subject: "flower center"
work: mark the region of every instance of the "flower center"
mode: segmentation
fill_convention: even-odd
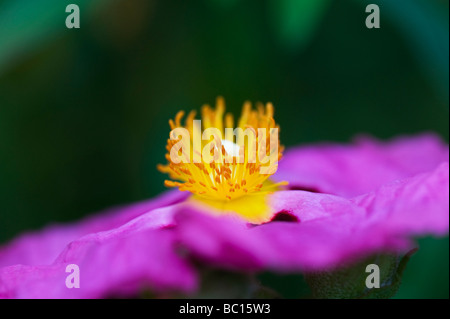
[[[215,110],[205,104],[201,110],[201,121],[195,121],[195,110],[189,113],[183,126],[181,122],[184,115],[183,111],[178,112],[174,120],[168,121],[172,130],[166,146],[167,152],[166,157],[168,165],[157,165],[160,171],[168,174],[171,179],[164,182],[166,187],[177,187],[182,191],[189,191],[194,194],[195,198],[221,209],[231,209],[236,210],[245,203],[249,210],[249,202],[265,202],[265,195],[276,190],[279,186],[288,184],[285,182],[274,184],[267,180],[276,170],[278,166],[278,161],[282,156],[283,147],[279,146],[278,131],[279,127],[273,119],[273,107],[271,103],[267,103],[265,107],[258,103],[255,111],[249,102],[244,103],[241,116],[235,130],[233,116],[229,113],[225,113],[225,104],[223,98],[219,97],[216,102]],[[260,207],[254,211],[260,215],[265,208]],[[203,134],[199,133],[203,127]]]
[[[228,140],[221,140],[221,143],[224,148],[226,153],[233,157],[238,157],[239,155],[240,146]]]

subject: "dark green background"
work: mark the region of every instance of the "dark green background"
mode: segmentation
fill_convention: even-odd
[[[225,97],[228,109],[237,114],[244,100],[273,102],[281,131],[282,142],[287,146],[326,140],[348,142],[355,134],[368,133],[380,138],[388,138],[399,134],[434,131],[449,141],[448,111],[448,50],[448,1],[408,0],[361,1],[355,0],[269,0],[265,1],[223,0],[181,1],[115,0],[0,0],[0,242],[5,242],[25,230],[36,229],[54,221],[72,221],[106,207],[152,197],[163,191],[164,176],[155,170],[156,163],[164,162],[165,142],[169,129],[167,122],[179,109],[197,109],[204,103],[213,103],[217,94]],[[411,261],[398,297],[405,298],[449,297],[449,239],[430,239],[421,240],[421,249]],[[69,30],[65,26],[65,6],[70,3],[80,4],[82,28]],[[381,29],[367,29],[365,7],[369,2],[379,4],[381,12]]]

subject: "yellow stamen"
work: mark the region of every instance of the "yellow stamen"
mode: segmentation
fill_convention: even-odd
[[[270,150],[268,146],[270,142],[269,134],[265,134],[265,147],[256,147],[256,154],[247,154],[247,147],[239,147],[230,140],[215,141],[213,138],[209,141],[202,141],[202,149],[208,143],[212,144],[211,155],[215,154],[214,162],[208,164],[203,161],[199,163],[193,162],[194,154],[183,154],[180,149],[178,153],[188,160],[184,162],[175,163],[171,160],[170,151],[177,141],[169,139],[166,148],[168,152],[165,157],[168,161],[168,165],[158,165],[159,170],[178,182],[166,180],[164,184],[168,187],[177,187],[182,191],[186,190],[195,194],[194,200],[199,200],[220,209],[236,211],[250,221],[260,222],[268,219],[265,195],[274,191],[286,182],[274,184],[268,181],[271,174],[260,174],[260,169],[270,164],[260,161],[260,154],[267,157],[271,156],[274,150]],[[267,103],[265,107],[261,104],[257,104],[257,110],[252,109],[251,102],[244,102],[241,116],[237,122],[240,129],[252,128],[256,131],[260,128],[264,128],[268,132],[272,129],[279,129],[273,118],[274,111],[272,103]],[[223,97],[217,97],[215,110],[206,104],[201,109],[203,129],[217,128],[225,138],[225,128],[233,128],[234,120],[232,115],[225,112],[225,103]],[[190,133],[190,149],[193,149],[193,122],[196,113],[193,111],[189,113],[183,127],[181,121],[185,113],[181,111],[176,114],[175,120],[169,120],[170,129],[185,127]],[[283,148],[279,145],[277,159],[281,159]],[[256,145],[260,145],[260,140],[264,137],[256,135]],[[238,161],[237,157],[241,157],[244,161]],[[215,149],[220,150],[216,153],[212,151]]]

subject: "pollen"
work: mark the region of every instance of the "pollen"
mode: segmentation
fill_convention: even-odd
[[[210,204],[216,201],[215,206],[222,205],[221,203],[236,201],[242,202],[244,197],[249,200],[253,195],[259,198],[276,190],[287,182],[283,182],[275,184],[269,181],[270,176],[276,172],[284,148],[279,144],[278,133],[274,136],[271,132],[278,131],[279,127],[273,118],[274,108],[270,102],[265,105],[258,103],[254,109],[250,102],[244,102],[241,115],[234,128],[235,123],[233,115],[225,112],[225,103],[223,97],[217,97],[215,109],[205,104],[201,109],[201,127],[197,128],[204,134],[196,133],[195,119],[196,111],[190,111],[183,124],[184,111],[178,112],[173,120],[169,120],[171,131],[170,139],[167,140],[166,152],[167,165],[158,165],[158,170],[169,175],[170,179],[163,183],[168,187],[177,187],[182,191],[189,191]],[[178,128],[184,128],[187,136],[177,138],[172,134]],[[205,132],[212,128],[217,129],[218,134],[204,140]],[[254,136],[238,134],[235,132],[253,132]],[[177,155],[178,160],[174,160],[173,155]]]

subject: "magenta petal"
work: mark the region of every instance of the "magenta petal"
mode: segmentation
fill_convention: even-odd
[[[313,220],[302,224],[284,223],[273,223],[265,224],[252,230],[256,236],[265,238],[269,242],[271,255],[264,250],[260,257],[266,262],[266,267],[280,271],[322,271],[350,264],[375,253],[382,252],[404,250],[410,247],[410,243],[407,239],[385,236],[384,232],[376,227],[365,224],[362,216],[354,216],[350,214],[343,214],[329,218]]]
[[[366,137],[359,138],[354,145],[326,144],[300,147],[288,150],[280,162],[278,170],[274,177],[277,181],[285,180],[290,183],[290,187],[296,189],[315,190],[321,192],[333,194],[349,198],[367,193],[376,189],[384,184],[397,179],[401,179],[432,170],[443,162],[448,162],[449,158],[448,146],[437,136],[430,134],[425,134],[420,136],[410,137],[400,137],[387,142],[382,142]]]
[[[437,235],[444,235],[448,233],[449,225],[449,163],[443,163],[433,171],[407,179],[392,182],[371,193],[356,198],[352,201],[359,206],[366,209],[370,221],[382,224],[385,230],[397,235],[402,236],[424,235],[428,234]]]
[[[25,234],[15,239],[6,245],[0,248],[0,267],[17,264],[32,265],[47,265],[53,262],[68,243],[86,234],[107,230],[117,227],[146,212],[182,201],[189,195],[178,191],[168,192],[157,198],[127,206],[110,209],[92,217],[87,218],[79,222],[65,225],[56,225],[50,226],[40,231]],[[163,219],[158,222],[163,226],[171,221]]]
[[[367,230],[364,221],[366,217],[365,210],[349,201],[332,195],[318,194],[300,191],[288,191],[275,194],[277,201],[282,207],[284,199],[292,214],[300,219],[300,223],[280,222],[271,222],[260,226],[250,227],[240,219],[229,217],[216,217],[201,213],[193,206],[186,208],[176,216],[177,224],[177,230],[180,236],[180,240],[196,256],[223,267],[253,270],[268,268],[279,270],[302,270],[324,268],[329,267],[343,261],[349,261],[366,253],[386,246],[387,243],[394,244],[398,247],[404,247],[407,243],[396,240],[389,241],[385,238],[365,238]]]
[[[7,298],[95,298],[117,296],[132,296],[140,293],[146,288],[151,288],[153,292],[172,290],[188,292],[195,289],[196,281],[195,274],[188,264],[175,253],[175,237],[172,230],[168,229],[158,230],[148,230],[132,232],[129,225],[113,231],[87,236],[71,243],[54,264],[45,266],[28,266],[18,265],[0,268],[0,297]],[[70,289],[66,287],[66,279],[68,275],[65,268],[70,264],[75,264],[79,266],[80,274],[80,288],[74,288]]]
[[[351,203],[348,199],[328,194],[319,194],[303,191],[292,191],[278,191],[271,195],[270,194],[269,203],[274,213],[283,212],[294,215],[300,222],[304,222],[316,219],[336,216],[340,214],[349,213],[356,215],[360,215],[364,214],[364,210],[357,207]]]
[[[193,254],[199,258],[223,267],[253,270],[268,268],[280,271],[297,270],[324,270],[350,263],[379,252],[404,252],[411,248],[413,237],[431,234],[444,236],[449,230],[449,174],[448,163],[444,163],[435,170],[428,173],[390,183],[371,193],[354,199],[347,199],[331,195],[301,191],[292,191],[278,192],[272,196],[271,202],[275,211],[281,209],[297,217],[300,222],[271,222],[259,226],[251,227],[241,220],[229,217],[215,217],[201,212],[193,206],[186,208],[176,216],[178,232],[181,240]]]
[[[368,227],[364,223],[363,210],[348,202],[348,213],[338,215],[326,218],[320,218],[301,223],[273,222],[251,228],[239,220],[228,217],[216,217],[194,211],[185,211],[177,217],[179,221],[178,229],[182,241],[193,254],[202,260],[209,262],[221,267],[250,270],[273,269],[279,271],[288,271],[295,270],[300,271],[325,269],[333,267],[341,263],[349,263],[358,258],[387,247],[391,249],[400,249],[408,247],[408,242],[384,236],[370,236],[376,235],[375,230]]]
[[[217,217],[184,200],[188,197],[188,193],[170,192],[154,200],[116,209],[71,225],[53,226],[42,231],[24,235],[0,249],[0,293],[0,297],[25,298],[90,298],[134,295],[146,287],[156,291],[179,290],[189,292],[196,289],[197,278],[189,263],[177,253],[180,243],[190,255],[218,266],[242,270],[311,271],[324,270],[344,265],[378,252],[405,251],[412,246],[412,237],[428,234],[443,235],[449,231],[449,182],[448,147],[432,134],[417,137],[397,139],[386,143],[364,138],[352,146],[328,145],[301,148],[288,152],[276,177],[290,181],[291,186],[307,189],[315,189],[323,193],[294,190],[277,192],[270,196],[269,203],[274,213],[281,212],[291,217],[256,226],[230,215]],[[67,264],[77,264],[80,268],[81,287],[70,289],[65,286]]]

